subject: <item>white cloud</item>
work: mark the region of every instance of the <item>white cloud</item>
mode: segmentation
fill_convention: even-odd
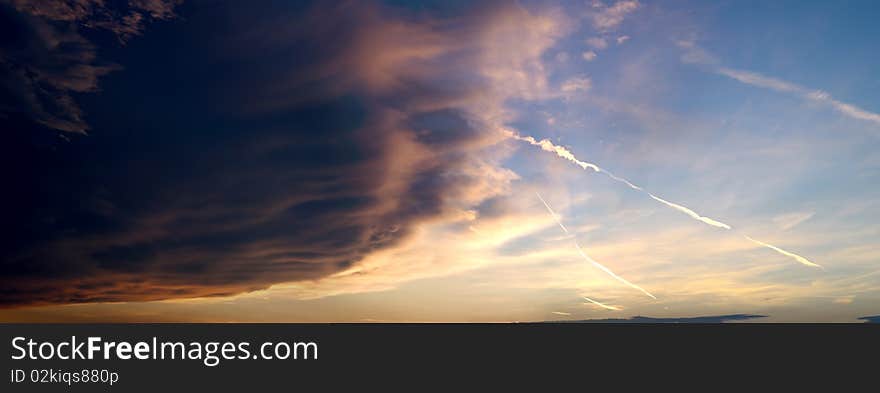
[[[718,60],[713,56],[695,44],[694,40],[681,40],[676,41],[676,45],[683,50],[681,61],[686,64],[701,64],[706,65],[713,64],[717,64]]]
[[[618,45],[620,45],[624,43],[630,39],[631,37],[627,35],[622,35],[624,36],[618,36],[616,40]]]
[[[597,54],[593,51],[587,51],[582,54],[582,57],[584,60],[589,62],[594,60],[597,58]]]
[[[608,44],[607,42],[604,38],[600,37],[591,37],[586,40],[587,45],[597,49],[603,49],[607,48]]]
[[[608,31],[613,29],[623,22],[626,15],[636,10],[640,5],[638,1],[634,0],[623,0],[615,3],[609,7],[599,2],[593,2],[593,8],[599,11],[592,14],[592,19],[594,27],[598,30],[603,31]]]
[[[565,81],[561,86],[561,90],[565,93],[574,93],[580,91],[586,91],[590,89],[592,85],[592,83],[590,79],[586,77],[575,77]]]

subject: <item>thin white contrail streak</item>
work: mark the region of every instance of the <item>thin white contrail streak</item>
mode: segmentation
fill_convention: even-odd
[[[867,121],[880,125],[880,114],[837,100],[825,91],[808,88],[800,85],[747,70],[735,69],[722,66],[712,55],[697,46],[693,42],[679,41],[677,45],[685,51],[682,59],[683,63],[700,64],[706,66],[713,72],[745,84],[794,95],[812,101],[829,106],[843,115],[856,119]]]
[[[623,178],[619,177],[608,171],[597,166],[599,172],[600,172],[605,174],[614,180],[621,182],[633,189],[644,193],[653,199],[670,207],[684,213],[693,218],[709,225],[730,230],[731,228],[729,225],[707,217],[698,214],[692,210],[686,207],[666,200],[651,193]]]
[[[541,201],[553,217],[554,219],[560,227],[565,233],[569,233],[565,226],[561,223],[561,221],[558,216],[549,205],[540,195],[540,194],[536,192],[536,195]]]
[[[579,245],[575,239],[574,244],[580,255],[589,262],[612,277],[624,284],[642,292],[653,299],[657,299],[656,297],[644,289],[635,284],[634,284],[619,276],[603,265],[591,258]],[[536,192],[538,197],[544,204],[550,214],[565,233],[569,233],[562,224],[558,216],[544,199]]]
[[[824,269],[822,266],[810,261],[802,256],[783,250],[773,245],[756,240],[747,235],[744,235],[745,238],[750,241],[757,244],[771,249],[779,253],[790,257],[807,266],[820,268]]]
[[[585,170],[590,169],[596,172],[603,173],[612,179],[625,184],[629,187],[633,189],[644,193],[654,200],[683,213],[694,219],[711,226],[729,230],[733,229],[730,225],[708,217],[702,216],[693,210],[682,205],[671,202],[657,196],[623,178],[619,177],[595,164],[579,160],[569,150],[564,147],[556,145],[546,139],[538,140],[530,136],[522,136],[513,131],[505,129],[503,131],[508,137],[540,147],[542,150],[554,153],[558,156],[576,164]],[[782,255],[790,257],[807,266],[816,267],[822,267],[810,261],[803,257],[767,243],[761,242],[747,236],[746,238],[754,243],[778,252]],[[549,209],[549,205],[542,200]],[[562,226],[561,222],[557,220],[560,226]]]
[[[684,213],[691,217],[704,223],[713,226],[730,230],[731,226],[722,222],[703,216],[701,216],[692,210],[684,206],[670,202],[654,195],[646,191],[647,194],[653,199],[675,209]]]
[[[583,298],[591,303],[599,306],[606,309],[614,311],[617,311],[622,310],[619,307],[606,305],[602,303],[589,298],[585,296]]]
[[[551,313],[558,315],[564,316],[568,316],[572,315],[571,313],[555,311],[554,311]]]
[[[830,94],[821,90],[813,90],[799,85],[763,75],[753,72],[722,67],[714,69],[717,73],[746,84],[769,89],[781,92],[794,94],[810,100],[828,105],[845,116],[880,124],[880,114],[869,111],[848,103],[843,102],[833,98]]]
[[[619,276],[609,269],[591,258],[590,256],[586,254],[576,241],[573,241],[576,247],[581,256],[598,268],[602,270],[617,280],[629,286],[642,292],[646,295],[656,300],[657,298],[646,290],[635,284],[634,284]]]

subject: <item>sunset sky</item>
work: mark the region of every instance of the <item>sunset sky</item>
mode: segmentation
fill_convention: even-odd
[[[777,1],[467,1],[387,2],[0,0],[0,120],[5,140],[0,146],[4,184],[0,249],[0,321],[424,322],[443,321],[482,322],[691,317],[736,314],[762,315],[758,322],[851,322],[880,313],[880,28],[877,2]]]

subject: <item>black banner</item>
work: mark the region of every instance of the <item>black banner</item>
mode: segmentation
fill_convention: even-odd
[[[352,387],[416,391],[439,386],[468,391],[474,381],[498,387],[529,383],[544,387],[589,386],[597,382],[626,385],[679,386],[708,378],[735,384],[750,381],[781,380],[792,386],[835,375],[849,375],[842,383],[848,383],[863,370],[872,369],[880,346],[880,329],[877,325],[667,324],[539,324],[138,324],[122,325],[64,324],[42,325],[8,324],[0,326],[3,341],[2,361],[5,381],[3,391],[114,391],[118,392],[298,390],[302,388],[330,390]]]

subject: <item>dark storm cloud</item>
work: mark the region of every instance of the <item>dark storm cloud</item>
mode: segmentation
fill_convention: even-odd
[[[197,7],[183,16],[186,22],[153,28],[133,45],[118,51],[124,70],[104,84],[88,106],[92,131],[65,144],[37,143],[20,115],[5,119],[17,130],[2,149],[12,183],[2,207],[11,219],[5,223],[0,301],[7,306],[79,302],[148,300],[200,296],[223,296],[267,287],[276,283],[321,278],[348,268],[374,251],[400,243],[419,224],[450,215],[491,195],[497,187],[487,182],[508,180],[503,177],[490,177],[477,153],[499,139],[462,107],[488,84],[476,72],[482,55],[470,44],[498,13],[523,14],[508,4],[442,11],[443,17],[360,2],[326,3],[307,7],[286,2],[269,3],[257,10],[240,1],[220,6]],[[46,18],[80,20],[81,8],[46,12]],[[168,9],[143,6],[139,8],[160,19]],[[94,91],[94,77],[75,91]],[[83,125],[81,116],[67,117],[68,125]]]
[[[46,20],[59,22],[73,22],[78,25],[91,28],[106,29],[117,35],[119,39],[123,41],[142,33],[146,22],[151,19],[158,20],[169,19],[175,17],[174,8],[184,0],[133,0],[123,1],[101,0],[7,0],[3,2],[9,4],[20,12],[38,17]]]
[[[98,79],[120,67],[116,65],[98,60],[96,45],[82,35],[85,30],[109,30],[122,42],[143,32],[146,20],[155,19],[168,19],[174,16],[173,10],[178,1],[134,0],[126,2],[107,2],[100,0],[0,0],[0,30],[3,38],[0,42],[0,115],[8,116],[10,112],[26,115],[32,120],[48,128],[65,132],[83,133],[90,128],[84,119],[84,114],[74,97],[75,93],[88,93],[98,91]]]

